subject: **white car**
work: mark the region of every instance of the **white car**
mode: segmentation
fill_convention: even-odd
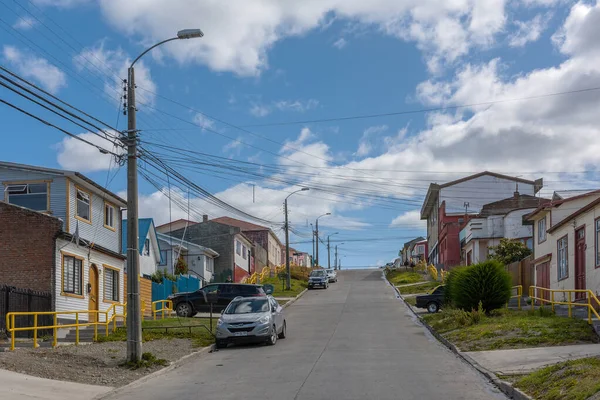
[[[327,275],[329,280],[328,281],[329,283],[336,282],[337,282],[337,273],[335,270],[331,269],[326,269]]]

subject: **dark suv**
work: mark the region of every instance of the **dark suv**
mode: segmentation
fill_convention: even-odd
[[[423,295],[416,296],[416,307],[421,308],[426,308],[429,313],[437,313],[444,303],[445,297],[444,290],[444,286],[442,285],[433,289],[430,293]]]
[[[168,297],[173,303],[173,308],[179,317],[191,317],[200,312],[210,312],[210,305],[208,301],[208,296],[217,294],[217,301],[213,305],[213,312],[220,312],[225,309],[230,302],[235,298],[240,296],[244,297],[263,296],[267,296],[261,285],[226,283],[216,283],[214,284],[209,284],[194,292],[184,292],[175,294]]]

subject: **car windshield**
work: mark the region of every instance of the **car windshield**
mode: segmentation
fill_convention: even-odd
[[[269,311],[269,304],[267,300],[263,298],[261,299],[245,299],[234,301],[225,309],[225,314],[241,314],[258,313],[265,312]]]
[[[317,271],[315,271],[311,272],[311,277],[323,277],[326,273],[325,271],[321,270]]]

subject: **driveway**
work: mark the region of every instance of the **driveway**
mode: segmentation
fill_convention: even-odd
[[[298,301],[286,310],[289,336],[272,347],[261,346],[231,347],[192,361],[181,367],[136,387],[130,387],[108,399],[216,399],[275,399],[279,400],[354,399],[426,400],[431,399],[507,399],[501,393],[469,366],[441,345],[419,324],[396,296],[395,291],[382,278],[382,270],[346,270],[339,272],[339,282],[332,284],[329,289],[309,291]]]

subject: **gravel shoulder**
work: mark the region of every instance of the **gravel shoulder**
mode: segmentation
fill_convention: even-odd
[[[55,349],[47,348],[18,348],[11,352],[0,352],[0,368],[44,378],[96,385],[116,387],[125,385],[146,375],[163,368],[162,366],[155,366],[133,370],[120,366],[126,359],[126,342],[106,342],[73,346],[60,346]],[[164,359],[171,363],[186,355],[201,349],[194,347],[190,339],[161,339],[143,343],[143,351],[152,353],[159,359]]]

